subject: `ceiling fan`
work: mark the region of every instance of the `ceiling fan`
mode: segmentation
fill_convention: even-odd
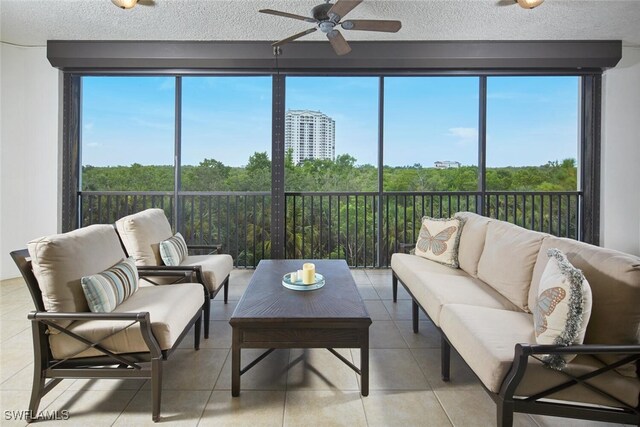
[[[122,9],[130,9],[137,5],[138,4],[145,6],[154,6],[155,4],[153,0],[111,0],[113,4]]]
[[[343,55],[348,53],[352,50],[342,34],[335,28],[339,26],[346,30],[376,31],[383,32],[396,32],[400,30],[401,26],[401,22],[392,20],[343,20],[344,17],[364,0],[337,0],[335,4],[329,2],[331,0],[325,0],[325,3],[316,6],[312,9],[311,13],[313,17],[307,17],[290,13],[267,9],[258,10],[262,13],[291,18],[315,24],[317,24],[317,26],[283,39],[272,44],[272,46],[277,47],[319,30],[325,33],[335,52],[339,55]]]
[[[497,4],[500,6],[508,6],[512,5],[516,3],[520,5],[523,8],[528,9],[532,9],[538,6],[544,2],[544,0],[500,0]]]

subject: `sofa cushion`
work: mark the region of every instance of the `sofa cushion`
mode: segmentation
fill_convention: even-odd
[[[81,282],[82,288],[88,303],[89,309],[93,312],[111,312],[120,304],[138,290],[138,273],[133,258],[130,257],[103,272],[89,276],[82,277]]]
[[[530,311],[528,305],[528,296],[534,267],[542,241],[547,235],[522,228],[512,224],[501,221],[491,221],[488,225],[485,243],[478,267],[478,277],[496,290],[524,311]]]
[[[109,225],[93,225],[65,233],[39,238],[28,243],[28,250],[31,257],[33,271],[42,292],[43,303],[47,311],[56,312],[88,312],[89,308],[81,286],[81,277],[91,275],[106,270],[121,261],[125,256],[115,230]],[[69,325],[69,321],[57,321],[61,325]]]
[[[155,266],[162,265],[162,261],[159,248],[159,243],[173,236],[172,230],[163,210],[156,208],[152,208],[141,212],[124,217],[116,221],[116,227],[127,253],[135,259],[136,265],[147,266]]]
[[[464,219],[460,218],[432,218],[426,216],[422,218],[422,223],[415,249],[415,255],[455,268],[459,268],[458,257],[458,251],[459,239],[464,223]]]
[[[584,341],[588,344],[640,344],[640,258],[635,256],[609,249],[602,248],[566,238],[548,237],[543,243],[534,270],[532,282],[532,292],[537,291],[542,273],[547,263],[546,250],[550,248],[557,248],[564,252],[571,264],[582,271],[591,288],[593,302],[591,314]],[[619,371],[631,376],[635,376],[635,366],[630,365]],[[600,355],[600,359],[611,362],[617,359],[611,356]]]
[[[187,258],[188,254],[188,247],[181,233],[177,232],[175,235],[165,240],[160,243],[160,252],[163,263],[168,266],[177,266]]]
[[[460,269],[453,269],[443,265],[435,263],[413,255],[396,253],[392,255],[391,266],[401,282],[407,286],[411,293],[425,310],[434,323],[439,326],[440,322],[440,311],[444,305],[453,303],[475,305],[500,309],[520,311],[521,310],[496,291],[478,279],[473,278]]]
[[[202,267],[202,271],[207,287],[211,292],[215,292],[229,275],[233,268],[233,258],[227,254],[221,254],[217,255],[189,255],[180,265],[190,266],[199,265]]]
[[[498,392],[513,363],[515,343],[535,343],[532,315],[527,313],[464,305],[451,304],[443,307],[441,314],[441,328],[453,346],[489,390],[494,393]],[[526,396],[540,392],[552,386],[566,382],[567,377],[560,372],[549,368],[531,357],[524,377],[516,391],[516,395]],[[614,371],[610,371],[587,381],[592,385],[600,388],[634,407],[638,404],[638,395],[640,391],[640,381],[634,378],[627,378]],[[583,386],[579,385],[554,394],[548,398],[560,400],[619,406],[615,403]],[[590,372],[604,365],[593,357],[580,355],[566,366],[566,371],[575,374]]]
[[[192,318],[201,311],[204,300],[202,284],[185,284],[141,287],[135,293],[116,308],[113,313],[149,312],[152,332],[162,350],[167,350],[172,348]],[[139,323],[114,334],[117,331],[130,324],[130,321],[92,321],[76,321],[68,328],[73,332],[92,341],[96,341],[108,336],[101,344],[108,350],[117,353],[147,352],[148,348],[141,335]],[[50,336],[50,345],[54,358],[101,356],[102,352],[92,348],[87,349],[86,345],[64,334]]]
[[[532,307],[536,337],[536,343],[541,344],[558,344],[563,345],[582,344],[591,312],[592,301],[590,287],[581,271],[571,265],[564,254],[557,249],[549,249],[547,252],[549,260],[540,280],[536,305]],[[561,369],[576,356],[575,355],[546,355],[541,358],[552,367],[556,369]]]
[[[488,224],[492,219],[470,212],[459,212],[454,216],[466,219],[460,238],[458,253],[459,267],[473,277],[478,278],[478,264],[484,247]]]

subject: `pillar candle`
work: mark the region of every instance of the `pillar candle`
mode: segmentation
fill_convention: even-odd
[[[294,283],[298,280],[297,277],[297,272],[291,272],[290,275],[290,279],[292,283]]]
[[[302,275],[303,284],[311,284],[315,283],[315,265],[312,263],[304,263],[303,266],[303,277]]]
[[[303,271],[304,270],[300,269],[298,270],[297,271],[297,281],[302,281],[303,279]]]

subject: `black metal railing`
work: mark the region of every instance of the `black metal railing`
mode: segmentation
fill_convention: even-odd
[[[448,217],[459,211],[481,212],[488,217],[504,220],[530,229],[575,239],[579,239],[581,192],[487,192],[483,194],[479,192],[385,192],[381,195],[376,192],[287,192],[285,196],[285,257],[290,258],[323,258],[346,259],[351,267],[388,267],[391,255],[399,250],[400,243],[416,242],[423,216]],[[222,243],[225,252],[233,255],[237,267],[255,267],[260,260],[271,258],[271,192],[178,192],[178,221],[174,221],[174,196],[172,192],[80,192],[81,224],[112,223],[120,217],[152,207],[162,208],[169,219],[185,237],[189,244],[202,244]]]

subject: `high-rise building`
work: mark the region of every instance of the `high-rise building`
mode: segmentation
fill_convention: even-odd
[[[335,160],[335,121],[326,115],[318,111],[302,110],[288,110],[285,115],[285,152],[292,150],[292,154],[294,163],[298,164],[306,159],[326,159]]]

